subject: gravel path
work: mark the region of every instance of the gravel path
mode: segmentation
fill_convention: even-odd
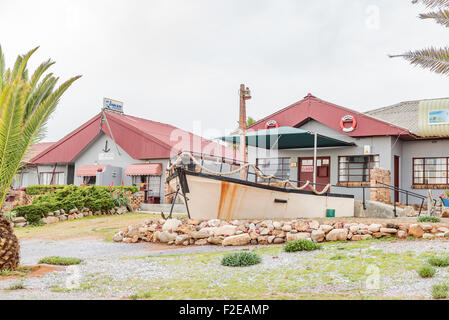
[[[357,244],[353,243],[333,245],[325,245],[321,251],[289,254],[277,248],[261,247],[262,263],[253,267],[241,269],[232,269],[220,266],[221,252],[237,249],[216,246],[186,247],[169,247],[164,245],[144,243],[133,244],[115,243],[88,239],[54,241],[28,240],[21,242],[22,265],[35,265],[41,258],[52,255],[82,258],[83,262],[79,266],[64,267],[60,270],[48,273],[38,278],[27,278],[22,281],[26,289],[18,290],[7,290],[17,279],[0,280],[0,299],[119,299],[126,298],[147,288],[154,290],[172,290],[177,292],[174,298],[184,298],[191,285],[187,283],[187,290],[176,286],[184,281],[201,282],[211,292],[211,298],[215,296],[213,291],[218,290],[228,297],[233,297],[230,285],[240,282],[241,292],[252,291],[252,287],[267,281],[274,291],[284,290],[289,293],[300,291],[331,295],[351,290],[355,292],[363,290],[366,276],[353,278],[360,273],[356,268],[364,268],[373,264],[372,260],[380,258],[375,254],[400,259],[407,254],[412,255],[417,267],[427,259],[422,257],[429,253],[449,253],[449,241],[410,241],[392,242],[380,241]],[[394,260],[383,266],[379,265],[380,273],[381,290],[377,292],[365,292],[369,295],[388,298],[431,298],[430,287],[434,284],[444,281],[449,281],[449,273],[447,269],[440,269],[434,278],[422,279],[418,277],[415,270],[405,269],[402,260]],[[328,260],[337,253],[350,257],[340,261]],[[210,253],[220,253],[212,256],[185,255],[183,254]],[[332,264],[336,266],[344,265],[344,271],[328,268]],[[160,288],[167,283],[168,289]],[[262,289],[255,287],[254,291]],[[74,283],[76,288],[71,290]]]

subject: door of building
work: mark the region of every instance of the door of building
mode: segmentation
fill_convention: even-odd
[[[400,176],[400,157],[398,156],[394,156],[394,186],[397,190],[399,188],[400,182],[399,184]],[[399,196],[399,191],[396,190],[394,193],[394,200],[395,202],[399,202],[400,201]]]
[[[317,157],[317,167],[316,180],[317,184],[321,184],[316,187],[316,190],[321,191],[330,183],[330,157]],[[313,179],[314,157],[308,157],[306,158],[299,158],[298,161],[299,166],[298,169],[298,186],[300,187],[304,185],[308,181],[313,184]],[[310,190],[308,187],[306,190]]]

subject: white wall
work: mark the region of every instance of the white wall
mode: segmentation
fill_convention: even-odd
[[[162,163],[162,180],[160,193],[162,202],[164,198],[164,181],[165,173],[168,163],[168,159],[160,159],[142,160],[134,159],[122,149],[122,148],[115,144],[111,138],[103,133],[101,133],[80,153],[74,161],[75,167],[75,177],[74,182],[77,186],[83,183],[82,177],[76,176],[76,171],[80,166],[85,165],[104,164],[122,168],[123,175],[122,175],[125,185],[132,185],[132,177],[125,175],[125,170],[129,165],[139,163]],[[112,155],[113,159],[111,160],[100,160],[99,155],[104,152],[105,144],[108,140],[108,148],[110,151],[106,154]]]

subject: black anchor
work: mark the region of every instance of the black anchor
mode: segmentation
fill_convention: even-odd
[[[101,151],[105,151],[103,152],[108,153],[110,150],[110,148],[108,148],[108,140],[106,140],[104,149]]]

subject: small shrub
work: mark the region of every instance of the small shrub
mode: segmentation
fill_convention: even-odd
[[[37,263],[41,264],[60,265],[76,265],[81,263],[82,261],[83,260],[78,258],[64,257],[55,256],[51,256],[42,259]]]
[[[419,217],[418,217],[417,221],[420,222],[424,222],[437,223],[441,221],[440,218],[433,216],[421,216]]]
[[[16,282],[11,284],[7,289],[8,290],[16,290],[25,289],[25,287],[23,281],[18,281]]]
[[[285,244],[284,249],[287,252],[308,251],[320,250],[322,247],[321,245],[314,242],[310,240],[304,239],[299,239],[301,240],[297,240],[289,242]]]
[[[235,267],[242,267],[254,265],[260,263],[262,260],[260,256],[255,253],[251,252],[242,251],[242,252],[233,253],[225,255],[220,263],[224,266]]]
[[[427,265],[426,265],[422,267],[418,270],[418,272],[419,276],[423,278],[430,278],[434,276],[436,272],[436,269],[431,266]]]
[[[448,298],[449,294],[449,285],[445,284],[443,285],[433,285],[432,288],[432,295],[434,299],[444,299]]]
[[[445,267],[449,266],[449,257],[433,257],[428,259],[428,263],[433,266],[438,267]]]

